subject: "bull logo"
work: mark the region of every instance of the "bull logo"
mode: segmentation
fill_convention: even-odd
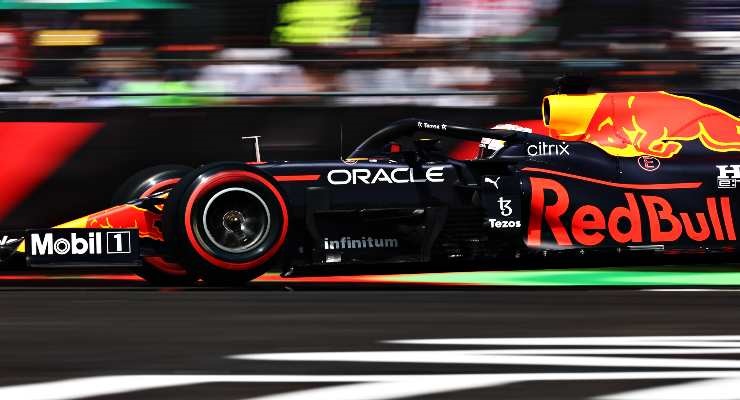
[[[547,96],[543,103],[543,116],[550,135],[559,140],[588,142],[601,148],[611,155],[625,157],[651,156],[661,158],[669,158],[680,152],[684,142],[697,140],[709,150],[719,152],[740,151],[740,119],[720,109],[700,102],[692,98],[661,92],[625,92],[581,95],[559,95]]]
[[[130,204],[124,204],[91,215],[86,218],[84,228],[105,229],[138,229],[140,238],[148,238],[160,241],[164,240],[161,230],[157,226],[162,216],[152,212],[135,206]]]

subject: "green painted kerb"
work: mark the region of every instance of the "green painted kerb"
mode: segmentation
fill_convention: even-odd
[[[489,271],[441,273],[421,274],[411,274],[377,277],[384,282],[442,284],[488,286],[643,286],[740,286],[740,268],[738,272],[726,271],[679,271],[620,269],[571,269],[567,270]]]

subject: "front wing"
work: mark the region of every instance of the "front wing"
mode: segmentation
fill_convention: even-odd
[[[153,199],[143,199],[113,207],[56,226],[50,229],[31,229],[20,231],[11,231],[0,233],[0,264],[24,263],[31,266],[52,265],[139,265],[142,252],[141,243],[163,243],[163,236],[161,230],[161,204]]]

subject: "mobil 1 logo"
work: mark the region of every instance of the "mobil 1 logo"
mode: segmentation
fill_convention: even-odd
[[[139,254],[138,231],[134,229],[48,229],[46,230],[31,230],[27,232],[25,240],[28,264],[32,265],[47,264],[122,264],[126,265],[139,264]]]

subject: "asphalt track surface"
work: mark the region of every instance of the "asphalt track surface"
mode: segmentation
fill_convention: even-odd
[[[193,288],[189,289],[151,288],[128,274],[111,275],[38,276],[0,276],[0,400],[15,400],[92,398],[96,400],[143,399],[264,399],[276,400],[421,398],[426,399],[738,399],[740,391],[740,293],[732,286],[668,286],[641,288],[494,286],[456,286],[447,279],[443,286],[418,285],[382,286],[325,279],[323,284],[309,281],[294,286],[274,278],[246,289]],[[737,276],[732,271],[717,281]]]

